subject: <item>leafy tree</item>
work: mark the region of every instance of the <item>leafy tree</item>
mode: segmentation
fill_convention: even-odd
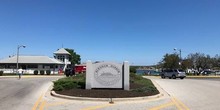
[[[162,63],[163,67],[162,65],[163,68],[175,69],[180,68],[180,59],[178,55],[176,54],[166,54],[163,59],[161,63]]]
[[[65,48],[65,50],[67,50],[70,54],[70,58],[69,58],[72,65],[76,64],[80,64],[81,60],[80,55],[78,54],[72,49]]]
[[[130,66],[130,73],[136,73],[137,66],[136,68],[136,66]]]
[[[193,68],[193,62],[192,61],[188,59],[184,59],[181,64],[181,68],[184,69],[184,70]]]
[[[213,59],[208,55],[203,54],[205,53],[197,53],[193,54],[189,54],[187,59],[192,61],[190,62],[193,62],[193,67],[198,70],[201,70],[211,68],[213,67],[213,61],[214,63]]]
[[[158,67],[163,68],[168,68],[173,69],[178,68],[187,69],[195,69],[199,71],[201,71],[205,69],[209,69],[220,70],[220,56],[218,55],[214,56],[216,57],[212,57],[209,55],[207,55],[203,53],[192,53],[187,56],[187,57],[182,60],[180,60],[180,59],[177,54],[168,54],[164,55],[164,57],[161,62],[158,63]],[[179,62],[181,61],[181,65],[179,65]]]

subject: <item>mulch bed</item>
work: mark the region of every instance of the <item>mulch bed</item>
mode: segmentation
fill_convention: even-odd
[[[64,95],[80,97],[84,97],[99,98],[118,98],[135,97],[139,97],[155,95],[159,93],[158,91],[156,92],[139,92],[131,91],[133,89],[139,88],[144,86],[142,85],[140,85],[132,83],[130,85],[130,91],[122,90],[119,90],[115,89],[117,90],[107,89],[94,89],[90,90],[82,89],[75,89],[59,91],[56,91],[56,93]]]

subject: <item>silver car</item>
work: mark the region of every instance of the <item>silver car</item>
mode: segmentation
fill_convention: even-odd
[[[178,78],[183,79],[187,76],[186,75],[184,71],[180,69],[165,69],[167,70],[163,70],[161,73],[161,78],[163,78],[163,79],[167,77],[171,79],[171,78],[174,79]]]

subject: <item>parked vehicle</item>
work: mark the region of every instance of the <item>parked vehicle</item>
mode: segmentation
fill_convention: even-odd
[[[200,74],[204,75],[208,75],[212,73],[216,73],[215,72],[209,69],[206,69],[200,72],[202,73]]]
[[[74,70],[70,68],[66,68],[64,73],[66,76],[67,77],[75,75],[75,71]]]
[[[78,73],[85,73],[86,71],[86,65],[76,65],[75,68],[75,72]]]
[[[183,79],[186,77],[186,74],[183,70],[179,69],[165,69],[167,70],[163,70],[161,73],[161,78],[163,78],[163,79],[167,77],[171,79],[171,78],[174,79],[178,78]]]

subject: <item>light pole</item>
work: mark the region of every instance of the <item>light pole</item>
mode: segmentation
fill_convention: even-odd
[[[174,48],[174,51],[178,50],[179,52],[180,62],[179,60],[179,64],[180,66],[182,61],[181,54],[181,49]]]
[[[27,46],[23,45],[18,45],[17,48],[17,65],[16,68],[18,73],[18,67],[19,55],[19,50],[21,47],[25,48]]]
[[[179,50],[179,56],[181,60],[181,49],[174,48],[174,51]]]

